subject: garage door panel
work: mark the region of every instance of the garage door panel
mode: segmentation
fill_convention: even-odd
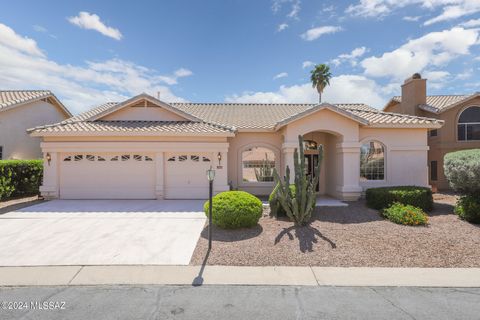
[[[206,171],[211,165],[211,154],[191,153],[166,153],[165,188],[165,198],[170,199],[207,199],[209,190],[208,187],[208,181],[206,177]]]
[[[152,155],[144,155],[123,153],[125,154],[65,154],[61,156],[60,175],[60,197],[64,199],[155,199],[155,166]]]

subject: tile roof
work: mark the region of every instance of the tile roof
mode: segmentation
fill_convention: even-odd
[[[271,131],[302,116],[305,116],[321,108],[326,107],[350,117],[364,125],[371,126],[404,126],[439,127],[443,122],[439,120],[380,111],[364,104],[338,104],[334,105],[326,104],[269,104],[247,103],[169,103],[171,107],[201,120],[198,121],[110,121],[94,120],[96,116],[116,107],[119,103],[106,103],[57,124],[30,129],[29,132],[53,134],[76,132],[87,132],[100,133],[104,132],[119,133],[142,133],[146,132],[159,133],[230,133],[239,130],[262,130]]]
[[[181,121],[99,121],[65,121],[61,123],[53,125],[30,129],[36,133],[61,133],[65,134],[74,133],[125,133],[136,133],[140,134],[151,133],[174,134],[185,133],[197,133],[208,134],[230,133],[234,131],[203,122]]]
[[[457,103],[470,98],[476,94],[472,95],[436,95],[426,96],[426,105],[419,105],[420,108],[426,111],[435,113],[439,113],[448,109]],[[401,96],[395,96],[391,99],[396,102],[401,103]]]
[[[0,111],[6,110],[19,104],[23,104],[29,102],[47,98],[52,97],[59,106],[71,117],[71,114],[66,108],[55,96],[51,91],[47,90],[0,90]]]

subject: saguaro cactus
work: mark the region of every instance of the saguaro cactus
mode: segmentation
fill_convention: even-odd
[[[290,168],[286,166],[286,174],[282,180],[274,168],[274,176],[277,187],[277,191],[276,195],[281,205],[284,209],[288,217],[297,225],[306,225],[310,220],[315,207],[317,195],[316,189],[319,179],[323,154],[323,149],[320,145],[318,149],[318,162],[314,169],[314,178],[311,179],[305,175],[305,161],[303,145],[303,137],[299,135],[299,148],[294,150],[294,176],[295,194],[293,194],[290,188]]]

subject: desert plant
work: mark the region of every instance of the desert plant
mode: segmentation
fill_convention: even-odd
[[[446,154],[444,158],[444,173],[451,187],[458,192],[467,195],[474,195],[480,198],[480,149],[472,149],[470,150],[463,150]]]
[[[319,94],[319,103],[321,103],[321,98],[323,91],[328,84],[329,86],[329,82],[332,76],[329,66],[324,64],[318,64],[320,65],[315,65],[314,69],[311,72],[311,79],[312,87],[317,89],[317,90]]]
[[[405,205],[397,202],[382,211],[382,215],[391,221],[398,224],[409,225],[424,225],[428,224],[428,217],[422,209],[411,205]]]
[[[277,183],[269,196],[269,200],[270,214],[271,217],[282,217],[286,216],[286,213],[281,204],[278,198],[278,194],[279,184]],[[290,187],[290,193],[291,191],[293,197],[295,197],[295,185],[291,184]]]
[[[254,226],[257,224],[263,212],[263,206],[261,200],[254,196],[244,191],[226,191],[215,195],[212,200],[212,221],[215,226],[226,229],[246,228]],[[204,206],[205,215],[209,216],[209,202],[207,201]]]
[[[289,218],[297,225],[304,225],[309,222],[315,208],[317,196],[316,187],[319,180],[321,164],[323,156],[323,150],[321,146],[318,150],[319,154],[317,165],[314,169],[314,178],[312,179],[306,176],[305,172],[305,163],[303,137],[299,134],[299,148],[295,148],[294,153],[294,178],[295,194],[292,193],[290,186],[290,169],[288,165],[286,168],[286,174],[282,180],[275,169],[274,174],[275,182],[278,186],[277,193],[277,198]]]
[[[480,200],[478,197],[470,195],[465,195],[458,200],[454,210],[455,214],[456,214],[462,219],[472,223],[480,224]]]
[[[263,159],[260,168],[254,168],[256,179],[259,182],[265,182],[272,181],[273,179],[273,167],[271,162],[269,161],[267,152],[266,154],[265,152],[265,159]]]
[[[395,187],[388,187],[370,188],[366,190],[366,201],[368,207],[379,210],[390,207],[393,203],[397,202],[406,205],[411,205],[420,208],[425,211],[431,211],[433,208],[433,196],[430,188],[414,186],[397,186]]]

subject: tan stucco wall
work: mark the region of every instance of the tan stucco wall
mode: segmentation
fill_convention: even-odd
[[[27,134],[26,130],[37,126],[59,122],[67,118],[67,117],[61,109],[47,102],[42,101],[39,101],[15,107],[5,111],[0,112],[0,146],[3,146],[3,159],[33,159],[42,157],[40,146],[41,139],[36,137],[31,137]]]
[[[385,180],[381,181],[361,181],[360,184],[364,189],[371,187],[402,185],[407,185],[428,186],[427,153],[428,155],[427,136],[427,129],[400,129],[364,128],[360,128],[360,142],[363,143],[370,140],[375,140],[381,142],[385,148]]]
[[[103,117],[102,120],[127,120],[160,121],[185,121],[186,119],[174,113],[157,106],[153,106],[149,107],[126,107]]]

